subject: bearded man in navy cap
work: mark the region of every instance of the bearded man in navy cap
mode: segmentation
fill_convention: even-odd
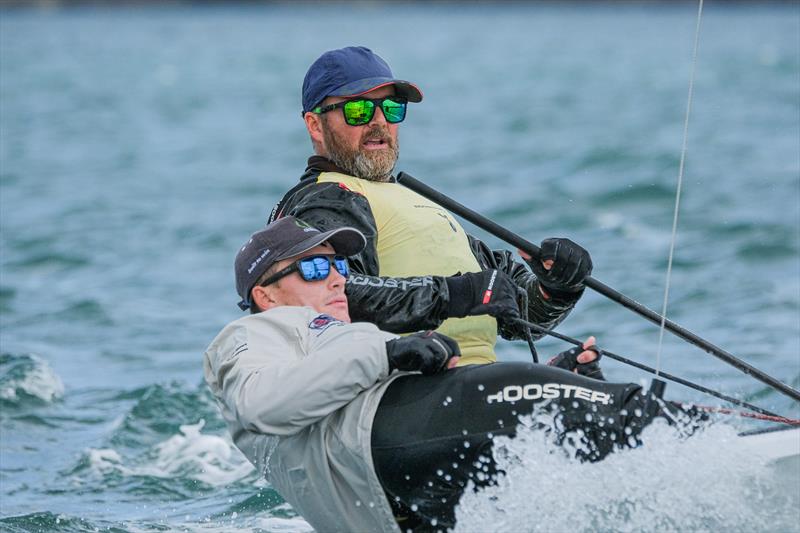
[[[415,84],[395,77],[386,61],[366,47],[348,47],[326,52],[310,66],[302,86],[302,115],[315,152],[300,180],[273,209],[269,222],[287,215],[297,216],[323,231],[345,226],[357,228],[367,238],[365,249],[350,259],[352,273],[346,286],[352,320],[375,322],[381,329],[401,333],[433,328],[457,340],[462,352],[459,365],[494,362],[497,333],[508,339],[530,338],[530,332],[513,322],[521,315],[546,328],[554,327],[567,316],[584,291],[584,279],[591,274],[592,264],[588,251],[568,239],[546,239],[542,244],[542,262],[523,256],[523,261],[516,261],[509,250],[493,250],[467,233],[446,210],[395,182],[392,174],[399,154],[398,130],[407,113],[409,103],[420,103],[424,96]],[[494,303],[492,316],[481,314],[488,297]],[[594,361],[596,353],[590,350],[581,353],[581,360]]]

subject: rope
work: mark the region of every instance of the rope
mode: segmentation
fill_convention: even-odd
[[[528,295],[526,290],[522,288],[519,288],[518,293],[518,305],[522,318],[522,319],[527,324],[529,319],[528,312]],[[523,327],[524,333],[534,363],[539,363],[538,355],[531,332],[531,328],[527,327]]]
[[[692,382],[665,372],[657,374],[655,369],[604,349],[599,349],[599,353],[612,359],[656,375],[663,378],[715,397],[776,420],[785,421],[790,419],[744,401]],[[512,321],[530,329],[565,341],[577,346],[583,346],[582,342],[578,340],[530,322],[525,321],[521,319],[512,319]]]
[[[696,408],[707,412],[731,415],[737,415],[742,417],[785,424],[792,426],[800,426],[800,420],[785,417],[777,415],[768,415],[757,413],[742,412],[726,408],[696,405],[692,405]]]

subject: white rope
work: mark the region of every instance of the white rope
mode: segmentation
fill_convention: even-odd
[[[687,145],[689,120],[691,108],[695,75],[703,4],[703,0],[699,0],[693,51],[683,134],[683,138],[679,168],[670,247],[669,252],[663,303],[661,313],[662,318],[660,328],[655,368],[657,376],[660,371],[660,362],[668,303],[673,259],[677,233],[678,219]]]

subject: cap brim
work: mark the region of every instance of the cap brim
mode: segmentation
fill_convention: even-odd
[[[392,85],[396,86],[396,95],[407,98],[409,102],[416,103],[422,101],[423,95],[420,89],[414,84],[404,80],[382,77],[375,77],[373,78],[367,78],[346,84],[331,92],[329,96],[351,97],[360,96],[371,91],[385,86]]]
[[[366,239],[362,233],[354,228],[347,227],[343,227],[325,232],[316,234],[296,245],[279,256],[273,259],[274,262],[289,258],[303,253],[327,241],[331,244],[337,254],[348,256],[354,255],[363,250],[366,245]]]

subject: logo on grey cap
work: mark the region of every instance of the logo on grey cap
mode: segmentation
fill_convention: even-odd
[[[270,248],[266,249],[252,262],[247,270],[248,274],[252,274],[255,269],[269,254],[271,250],[269,249]]]
[[[295,219],[294,222],[297,227],[302,228],[304,232],[311,232],[322,233],[316,228],[315,228],[306,222],[299,219]]]

